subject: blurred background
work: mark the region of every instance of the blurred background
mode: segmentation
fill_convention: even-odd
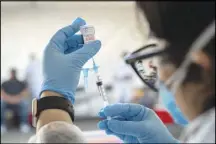
[[[169,129],[174,136],[178,137],[181,130],[180,126],[174,124],[169,114],[165,111],[158,98],[157,93],[152,92],[147,86],[143,85],[130,66],[126,65],[123,60],[123,56],[139,48],[145,43],[147,43],[148,28],[147,23],[141,27],[144,29],[144,34],[140,34],[140,29],[137,20],[137,13],[135,9],[135,3],[131,1],[126,2],[48,2],[11,2],[1,2],[1,84],[7,85],[8,91],[15,92],[22,95],[27,107],[25,112],[28,117],[28,126],[19,127],[20,120],[19,113],[16,108],[11,107],[0,110],[5,113],[4,117],[8,131],[1,129],[1,142],[6,143],[14,142],[18,143],[26,142],[31,135],[35,133],[35,129],[31,127],[31,100],[38,95],[42,81],[41,68],[42,54],[44,49],[52,35],[59,29],[67,25],[71,24],[76,17],[81,17],[85,19],[88,24],[94,26],[96,32],[95,36],[102,41],[102,48],[95,58],[96,63],[100,66],[100,72],[104,82],[110,103],[125,102],[139,103],[155,110],[156,112]],[[97,113],[103,106],[103,102],[97,90],[95,82],[95,75],[90,73],[88,79],[89,88],[87,93],[85,92],[83,75],[81,73],[80,81],[76,95],[75,112],[76,118],[75,122],[85,133],[89,137],[89,141],[96,142],[118,142],[117,138],[110,136],[106,136],[103,132],[99,131],[96,125],[98,120]],[[18,87],[15,91],[12,85],[8,82],[15,74],[20,83]],[[92,62],[88,62],[84,67],[90,67]]]

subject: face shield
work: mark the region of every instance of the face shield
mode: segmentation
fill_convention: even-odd
[[[126,63],[130,64],[136,73],[146,85],[154,91],[159,92],[160,97],[162,102],[172,116],[175,122],[176,123],[182,125],[186,125],[188,122],[177,105],[176,104],[175,99],[175,95],[176,91],[180,85],[181,85],[185,78],[188,70],[189,65],[192,63],[192,55],[191,55],[194,51],[198,51],[205,47],[209,42],[215,34],[215,22],[214,20],[197,39],[192,45],[187,54],[184,61],[182,63],[168,79],[164,82],[160,81],[158,77],[158,72],[156,68],[169,66],[169,62],[164,62],[163,58],[162,60],[160,55],[166,54],[166,49],[162,49],[166,47],[166,42],[162,41],[164,43],[158,43],[147,45],[139,49],[126,57],[125,58]]]
[[[162,48],[162,46],[157,43],[154,43],[143,46],[142,48],[141,48],[135,51],[131,54],[126,56],[125,59],[126,63],[131,65],[131,66],[140,79],[142,80],[145,85],[146,85],[151,89],[156,92],[158,92],[158,88],[157,83],[158,78],[157,63],[159,56],[166,52],[166,50]]]
[[[192,62],[192,54],[195,52],[200,50],[204,48],[215,35],[215,21],[213,21],[203,32],[193,43],[190,48],[189,51],[186,56],[185,59],[179,67],[169,78],[165,83],[165,85],[171,85],[170,90],[173,94],[175,94],[177,89],[181,85],[185,78],[188,71],[188,68],[189,66]]]
[[[166,54],[166,48],[165,50],[166,44],[162,41],[157,42],[159,43],[154,43],[146,45],[130,54],[125,57],[125,61],[126,63],[131,65],[133,69],[141,80],[152,90],[157,92],[159,90],[159,86],[158,84],[160,80],[158,78],[158,73],[157,68],[162,65],[161,64],[161,55]],[[165,85],[170,88],[170,90],[174,95],[176,91],[178,87],[184,80],[187,73],[188,67],[191,63],[192,62],[192,58],[191,54],[195,51],[197,51],[203,49],[209,42],[215,34],[215,21],[213,21],[203,32],[196,40],[191,46],[191,47],[185,58],[185,59],[182,63],[172,75],[166,80]]]

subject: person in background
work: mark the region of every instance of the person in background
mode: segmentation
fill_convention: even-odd
[[[30,60],[28,65],[26,69],[26,79],[28,86],[28,88],[31,94],[32,98],[38,97],[39,95],[42,82],[42,73],[41,62],[37,59],[36,54],[32,53],[31,53],[29,57]]]
[[[132,88],[133,72],[129,65],[128,65],[124,62],[124,58],[127,54],[129,52],[124,51],[121,55],[121,61],[120,59],[118,66],[117,64],[117,69],[115,70],[114,77],[114,88],[115,94],[118,99],[117,101],[121,103],[123,103],[130,102],[132,98]]]
[[[30,128],[28,124],[28,105],[24,99],[24,97],[27,93],[27,91],[26,84],[18,79],[17,76],[17,70],[14,68],[13,67],[10,71],[10,79],[2,83],[1,88],[1,132],[3,133],[7,131],[7,129],[5,125],[5,113],[7,109],[10,109],[17,112],[20,119],[20,131],[25,133],[28,132],[29,132]]]

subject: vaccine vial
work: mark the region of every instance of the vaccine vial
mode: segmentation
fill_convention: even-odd
[[[80,29],[82,36],[83,34],[83,39],[85,44],[91,41],[94,41],[95,39],[95,30],[93,26],[89,25],[83,25],[85,26],[81,26]]]

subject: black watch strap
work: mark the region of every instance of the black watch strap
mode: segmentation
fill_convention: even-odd
[[[36,115],[37,121],[39,117],[41,112],[44,110],[51,109],[60,109],[65,111],[68,112],[73,122],[74,120],[74,111],[73,106],[70,101],[63,97],[57,96],[46,96],[48,97],[39,98],[41,99],[37,100],[37,110]]]

